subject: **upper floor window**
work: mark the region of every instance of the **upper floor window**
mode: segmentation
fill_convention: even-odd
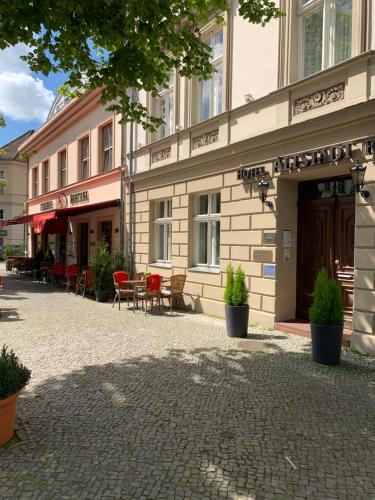
[[[34,197],[39,195],[39,171],[38,167],[36,167],[32,169],[32,192]]]
[[[352,0],[299,0],[298,8],[299,26],[299,46],[301,51],[300,56],[300,77],[306,77],[324,69],[339,63],[351,57],[352,53]]]
[[[5,184],[4,182],[0,182],[0,194],[5,194]],[[5,179],[5,174],[4,170],[0,170],[0,181],[4,181]]]
[[[105,172],[112,169],[112,151],[113,147],[112,126],[112,122],[102,128],[101,145],[102,143],[102,171]]]
[[[156,202],[155,211],[155,260],[158,262],[170,263],[172,251],[172,199],[168,199]]]
[[[67,185],[67,175],[66,154],[66,150],[64,150],[59,153],[58,158],[59,178],[59,187],[63,187]]]
[[[80,179],[84,179],[88,178],[89,174],[89,137],[84,137],[80,142]]]
[[[4,213],[3,209],[0,209],[0,220],[3,220],[4,218]]]
[[[198,266],[219,266],[220,262],[220,227],[221,197],[220,192],[202,194],[196,197],[195,214],[194,220],[195,226],[195,264]]]
[[[43,162],[43,191],[44,193],[48,193],[49,191],[49,164],[48,160],[47,160]]]
[[[174,73],[171,73],[167,88],[159,88],[159,96],[155,102],[155,112],[156,116],[162,118],[164,122],[158,129],[156,135],[157,139],[161,139],[169,135],[173,132],[174,126],[174,96],[175,80]]]
[[[222,112],[223,65],[223,30],[214,32],[211,32],[209,36],[203,40],[211,49],[211,57],[213,69],[213,74],[211,79],[207,80],[198,81],[198,111],[197,115],[200,121],[205,120]]]

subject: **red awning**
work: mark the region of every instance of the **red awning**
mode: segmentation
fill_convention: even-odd
[[[6,221],[8,225],[17,224],[22,224],[32,222],[39,222],[55,218],[56,216],[56,212],[57,211],[53,210],[52,211],[44,212],[36,214],[23,216],[14,218],[7,221]]]
[[[75,207],[71,207],[62,209],[56,209],[56,217],[65,216],[73,216],[98,210],[112,207],[116,207],[120,205],[120,200],[118,199],[108,201],[86,205],[80,205]]]
[[[35,234],[66,234],[68,231],[68,217],[63,217],[59,219],[56,218],[39,221],[35,221],[33,230]]]

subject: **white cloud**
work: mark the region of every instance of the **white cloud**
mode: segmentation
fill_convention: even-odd
[[[37,120],[42,122],[46,119],[54,98],[53,92],[46,88],[42,80],[33,76],[26,63],[20,59],[20,56],[26,54],[28,50],[27,46],[23,44],[18,44],[17,46],[8,48],[0,52],[0,112],[11,119],[25,121]]]

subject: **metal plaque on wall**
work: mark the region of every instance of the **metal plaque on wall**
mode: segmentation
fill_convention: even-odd
[[[273,258],[273,252],[270,250],[254,250],[253,255],[253,260],[256,262],[263,262],[267,263],[268,262],[272,262]]]
[[[276,244],[276,233],[274,232],[265,232],[263,235],[263,244],[268,245],[272,245]]]
[[[275,264],[263,264],[263,277],[268,278],[275,278],[276,272],[276,268]]]

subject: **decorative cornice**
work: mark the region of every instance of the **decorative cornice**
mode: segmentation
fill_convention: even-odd
[[[314,93],[299,99],[295,100],[294,105],[294,113],[297,115],[313,109],[315,109],[338,101],[344,99],[345,84],[342,83],[323,90],[318,91]]]
[[[218,129],[217,129],[210,131],[203,134],[194,138],[193,137],[193,141],[192,150],[197,149],[208,145],[214,143],[218,141]]]
[[[170,158],[171,154],[171,148],[169,147],[164,149],[163,149],[153,153],[152,152],[151,161],[152,164]]]

